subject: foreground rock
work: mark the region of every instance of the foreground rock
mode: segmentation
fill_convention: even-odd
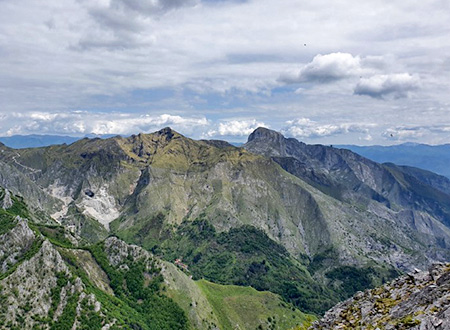
[[[401,277],[388,284],[375,289],[357,293],[354,297],[339,304],[327,312],[323,318],[309,329],[418,329],[422,330],[435,329],[443,330],[450,329],[450,264],[435,264],[425,272],[419,272]]]

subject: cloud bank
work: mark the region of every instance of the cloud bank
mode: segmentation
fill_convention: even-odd
[[[207,119],[203,117],[198,118],[194,117],[184,117],[176,115],[164,114],[156,116],[148,115],[134,115],[119,113],[106,114],[104,113],[89,113],[82,111],[76,111],[68,113],[51,113],[37,112],[24,115],[14,115],[9,120],[22,122],[11,128],[2,134],[7,136],[18,134],[28,134],[39,132],[42,134],[69,134],[74,135],[97,134],[101,135],[105,134],[120,134],[127,135],[141,132],[148,133],[158,130],[163,127],[168,126],[181,131],[187,134],[192,134],[195,129],[207,127],[209,123]]]

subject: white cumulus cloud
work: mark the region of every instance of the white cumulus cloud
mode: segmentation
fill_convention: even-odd
[[[176,115],[165,114],[159,115],[148,115],[117,113],[91,113],[83,111],[77,111],[68,113],[54,113],[36,112],[28,114],[10,117],[9,121],[17,121],[17,124],[2,134],[10,135],[17,134],[61,134],[80,135],[93,133],[102,135],[105,134],[134,134],[142,132],[146,133],[154,131],[166,126],[169,126],[184,133],[193,133],[195,129],[208,126],[210,122],[204,117],[184,117]]]
[[[233,120],[222,122],[218,124],[217,128],[208,131],[205,137],[224,136],[245,136],[251,134],[256,128],[261,127],[268,127],[267,125],[254,119],[252,120]]]
[[[359,56],[354,56],[348,53],[332,53],[324,55],[319,54],[315,56],[311,62],[302,67],[298,73],[292,74],[285,74],[280,77],[280,81],[287,83],[312,82],[326,83],[357,75],[361,72],[361,60]]]
[[[370,136],[368,133],[370,128],[376,126],[375,124],[363,123],[350,123],[328,124],[322,124],[311,120],[307,118],[301,118],[285,122],[287,123],[286,127],[282,131],[284,134],[300,138],[314,138],[323,137],[341,134],[354,133],[362,133],[367,134],[366,138]]]
[[[358,95],[366,95],[375,98],[383,98],[387,97],[400,98],[407,97],[411,91],[417,90],[420,86],[420,81],[417,76],[406,73],[399,73],[401,74],[379,75],[375,75],[371,77],[361,79],[354,89],[354,93]]]

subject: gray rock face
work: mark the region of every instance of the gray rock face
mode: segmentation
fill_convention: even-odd
[[[283,135],[275,131],[269,129],[263,128],[259,128],[249,135],[247,144],[245,145],[247,149],[260,154],[269,154],[272,156],[278,156],[283,157],[287,156],[286,149],[286,140]]]
[[[75,313],[72,329],[77,329],[81,321],[81,317],[90,311],[94,311],[103,319],[102,306],[93,294],[87,294],[85,285],[80,278],[73,275],[58,250],[49,242],[49,241],[44,240],[38,251],[29,260],[23,260],[13,272],[0,281],[0,298],[2,302],[0,306],[0,319],[3,325],[9,324],[5,329],[12,327],[22,329],[49,328],[53,321],[55,328],[64,329],[68,328],[57,324],[67,309],[73,309]],[[11,237],[26,239],[27,235],[22,234],[27,231],[26,221],[21,221],[18,226],[9,233]],[[75,301],[75,306],[71,305],[70,300]]]
[[[129,267],[128,263],[131,261],[133,262],[137,261],[144,262],[149,269],[154,263],[159,263],[159,261],[153,258],[152,254],[140,247],[135,245],[130,245],[121,240],[115,237],[111,237],[105,240],[105,252],[108,257],[108,260],[111,265],[115,267],[124,269],[128,269]]]
[[[8,159],[10,163],[4,162],[8,160],[4,159],[0,161],[0,186],[8,189],[11,193],[25,197],[29,205],[35,208],[50,210],[57,209],[63,204],[59,200],[51,196],[42,190],[42,189],[35,181],[36,173],[18,166],[15,162]]]
[[[11,195],[8,189],[5,190],[5,195],[4,195],[2,208],[5,210],[9,209],[11,206],[12,208],[13,202],[11,198]]]
[[[6,233],[0,236],[0,273],[5,273],[9,268],[15,264],[18,260],[30,247],[35,239],[35,235],[33,231],[29,228],[27,221],[17,216],[16,220],[17,224],[13,229]]]
[[[339,304],[327,312],[321,320],[313,324],[309,329],[384,329],[388,330],[401,329],[429,330],[436,329],[444,330],[450,328],[450,264],[434,264],[425,272],[416,272],[399,278],[390,283],[378,288],[358,293],[353,297]]]

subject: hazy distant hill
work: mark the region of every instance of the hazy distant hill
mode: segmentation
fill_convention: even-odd
[[[339,145],[335,147],[348,149],[374,161],[382,163],[387,162],[391,162],[400,165],[405,165],[417,167],[431,171],[445,176],[450,178],[450,167],[447,165],[450,164],[450,144],[438,145],[434,146],[424,144],[408,143],[392,146],[366,146],[344,145]]]
[[[13,148],[17,149],[35,147],[40,147],[53,145],[58,144],[70,144],[78,140],[80,138],[67,136],[45,135],[15,135],[8,137],[0,137],[0,141],[7,146]]]
[[[62,136],[56,135],[39,135],[35,134],[33,135],[16,135],[8,137],[0,137],[0,142],[11,148],[19,149],[26,148],[46,147],[47,146],[63,144],[70,144],[83,138],[83,137]],[[104,135],[89,134],[84,137],[93,138],[97,137],[102,138],[107,138],[116,136],[112,134]]]

